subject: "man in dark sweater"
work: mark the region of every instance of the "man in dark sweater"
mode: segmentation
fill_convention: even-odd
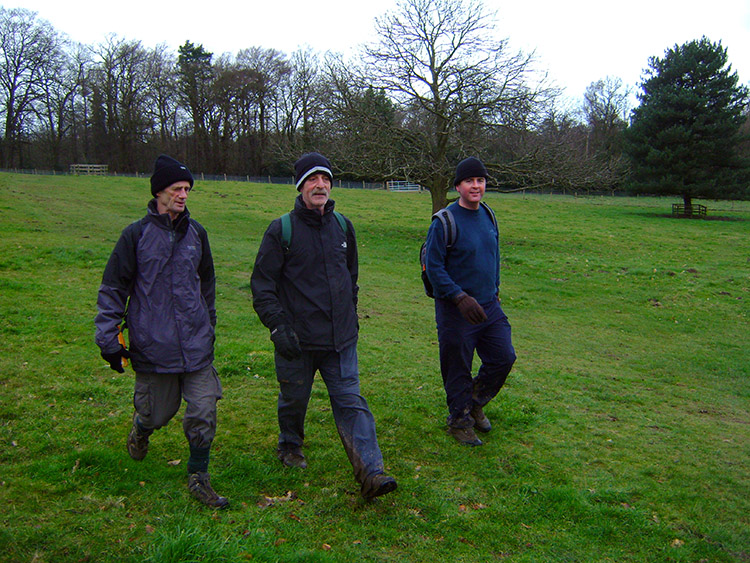
[[[290,214],[272,221],[265,233],[258,252],[251,278],[253,305],[262,323],[270,330],[275,349],[275,366],[280,389],[278,400],[278,419],[280,430],[277,453],[279,459],[285,466],[303,469],[308,466],[303,452],[304,422],[315,373],[319,371],[327,387],[337,429],[364,498],[368,500],[396,490],[396,481],[384,473],[383,460],[376,436],[375,423],[366,401],[360,393],[357,351],[358,328],[357,303],[358,256],[354,229],[349,219],[334,210],[334,201],[329,199],[332,183],[331,163],[319,153],[307,153],[295,163],[296,187],[300,193]],[[286,235],[283,223],[288,220]]]
[[[483,444],[474,431],[490,432],[491,424],[482,408],[496,396],[506,379],[516,358],[511,341],[511,327],[499,303],[499,264],[498,231],[492,210],[480,203],[485,193],[487,170],[479,159],[471,157],[458,163],[454,183],[460,198],[447,208],[454,218],[457,234],[455,242],[448,248],[442,222],[435,220],[430,226],[426,242],[426,272],[434,290],[441,370],[449,413],[447,420],[450,434],[463,444],[474,446]],[[476,350],[482,362],[476,377],[472,378],[472,362]]]

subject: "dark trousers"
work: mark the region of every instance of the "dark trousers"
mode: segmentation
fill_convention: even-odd
[[[361,484],[369,475],[383,472],[383,459],[377,440],[374,418],[366,401],[360,394],[358,364],[356,343],[339,352],[331,351],[303,351],[301,359],[288,361],[276,353],[275,357],[277,377],[280,387],[278,399],[279,451],[302,447],[304,439],[304,422],[315,373],[319,371],[327,387],[335,423],[346,453],[353,467],[355,477]]]
[[[482,305],[488,317],[487,321],[477,325],[470,324],[461,315],[457,307],[450,300],[436,299],[435,303],[441,370],[449,412],[448,425],[458,428],[473,427],[474,421],[469,413],[474,405],[484,406],[495,397],[504,384],[516,358],[515,352],[511,341],[511,326],[497,299]],[[482,362],[476,377],[472,378],[472,366],[475,350]]]

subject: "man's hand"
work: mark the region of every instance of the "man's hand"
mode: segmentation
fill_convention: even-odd
[[[487,320],[487,316],[484,310],[479,303],[475,299],[464,292],[460,292],[453,300],[462,315],[470,324],[477,325]]]
[[[110,368],[120,373],[124,373],[123,364],[123,358],[130,358],[130,354],[127,349],[121,346],[120,350],[116,352],[112,353],[106,353],[102,351],[101,356],[110,364]]]
[[[293,329],[287,325],[280,325],[271,331],[271,339],[275,346],[276,351],[284,358],[291,361],[301,357],[302,351],[300,347],[298,337]]]

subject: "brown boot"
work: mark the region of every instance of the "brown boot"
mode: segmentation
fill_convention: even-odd
[[[475,422],[474,427],[479,431],[485,433],[490,432],[492,428],[491,422],[484,413],[482,407],[478,405],[475,405],[470,412],[471,415]]]
[[[477,436],[473,428],[472,427],[464,428],[449,427],[449,432],[459,443],[470,446],[480,446],[484,444]]]
[[[144,459],[148,453],[149,441],[149,435],[143,434],[140,432],[137,424],[137,413],[134,413],[131,429],[127,439],[127,447],[130,457],[135,460],[140,461]]]
[[[293,448],[295,449],[283,450],[277,450],[277,458],[282,462],[282,464],[288,467],[293,467],[303,469],[307,468],[307,463],[303,454],[301,448]]]
[[[205,472],[189,473],[188,483],[188,487],[191,494],[202,503],[212,508],[223,509],[229,507],[229,502],[227,498],[218,495],[211,486],[209,474]]]

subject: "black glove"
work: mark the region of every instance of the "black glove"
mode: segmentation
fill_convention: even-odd
[[[461,314],[470,324],[477,325],[487,320],[487,316],[484,310],[479,303],[475,299],[464,292],[462,292],[454,298],[454,302],[458,308]]]
[[[279,325],[271,331],[271,339],[275,346],[276,351],[284,358],[291,361],[301,357],[302,351],[299,344],[299,340],[294,330],[289,325]]]
[[[131,358],[130,354],[127,349],[121,346],[120,350],[116,352],[112,353],[106,353],[102,351],[101,356],[110,364],[110,368],[120,373],[124,373],[122,362],[122,358]]]

